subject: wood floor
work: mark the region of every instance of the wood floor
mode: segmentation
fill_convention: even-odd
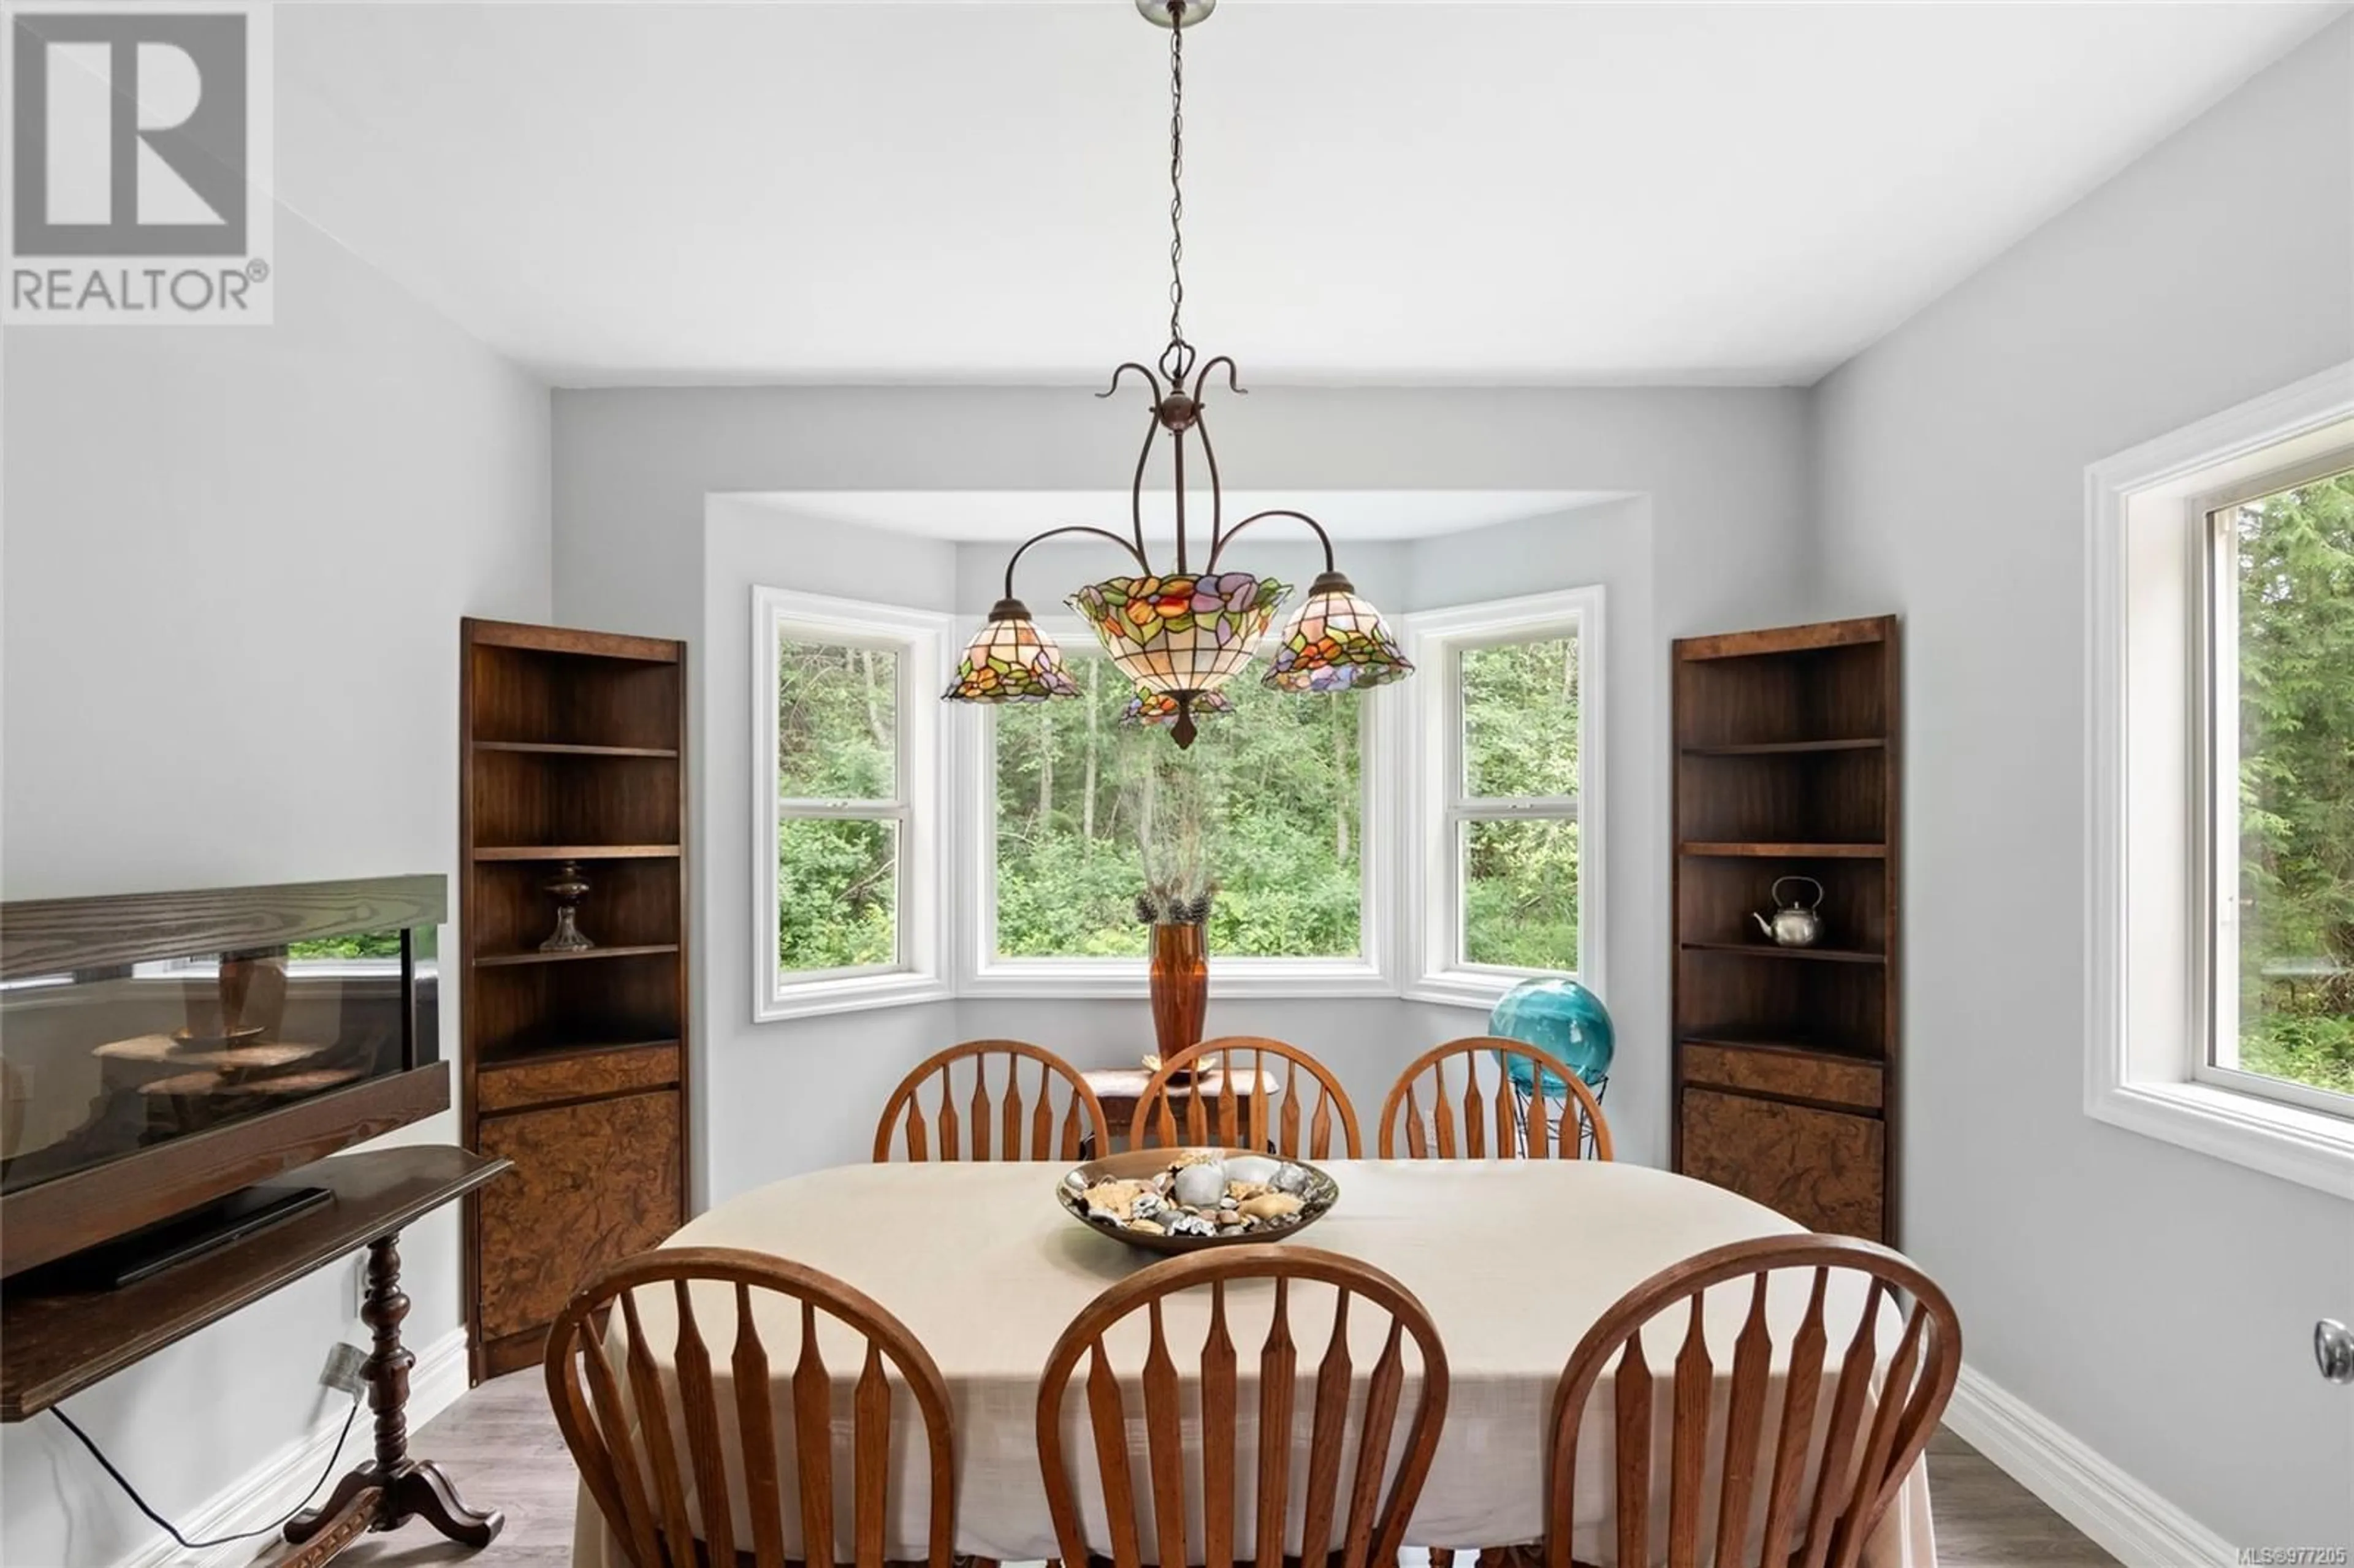
[[[528,1370],[483,1384],[421,1429],[412,1440],[417,1454],[439,1461],[472,1507],[503,1509],[508,1522],[500,1539],[480,1554],[467,1554],[415,1523],[394,1534],[371,1537],[337,1559],[338,1568],[388,1568],[469,1562],[489,1568],[569,1568],[576,1476],[552,1421],[540,1372]],[[1933,1507],[1940,1568],[2115,1568],[2115,1561],[1949,1432],[1941,1431],[1929,1451]]]

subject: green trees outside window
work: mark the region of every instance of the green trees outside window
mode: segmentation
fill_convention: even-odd
[[[1356,957],[1361,951],[1363,754],[1361,694],[1295,695],[1268,692],[1248,674],[1226,686],[1236,711],[1204,721],[1191,750],[1179,750],[1161,730],[1118,722],[1133,690],[1104,659],[1074,655],[1071,665],[1084,697],[995,709],[996,953],[1002,958],[1142,957],[1148,938],[1133,905],[1144,884],[1147,837],[1165,854],[1193,832],[1215,895],[1206,937],[1213,955],[1278,958]]]
[[[2344,1094],[2354,1094],[2354,471],[2300,485],[2232,508],[2226,521],[2236,546],[2238,631],[2239,1066],[2247,1071]]]
[[[893,965],[898,959],[899,850],[904,812],[898,804],[898,654],[891,649],[783,639],[779,641],[776,694],[778,718],[778,966],[782,972],[811,972]]]
[[[1575,971],[1579,966],[1579,824],[1575,816],[1580,768],[1579,643],[1574,635],[1463,648],[1459,655],[1464,804],[1458,849],[1462,865],[1461,959],[1469,964]]]

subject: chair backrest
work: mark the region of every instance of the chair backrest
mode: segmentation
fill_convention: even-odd
[[[1039,1389],[1038,1437],[1042,1473],[1063,1563],[1108,1557],[1112,1568],[1234,1567],[1237,1551],[1236,1479],[1254,1477],[1248,1549],[1258,1568],[1283,1568],[1291,1501],[1299,1499],[1302,1534],[1289,1556],[1320,1568],[1336,1550],[1342,1568],[1392,1563],[1428,1470],[1447,1405],[1448,1376],[1444,1349],[1423,1305],[1392,1277],[1356,1259],[1300,1246],[1235,1246],[1168,1259],[1140,1271],[1101,1293],[1066,1330],[1050,1354]],[[1076,1479],[1065,1457],[1065,1395],[1083,1355],[1085,1429],[1091,1434],[1109,1541],[1087,1539]],[[1188,1464],[1182,1394],[1165,1319],[1197,1321],[1207,1316],[1198,1361],[1198,1464]],[[1150,1492],[1140,1499],[1131,1480],[1126,1384],[1140,1383]],[[1363,1384],[1352,1464],[1342,1477],[1355,1374],[1352,1339],[1363,1349],[1373,1340],[1377,1330],[1382,1347]],[[1413,1340],[1419,1382],[1394,1479],[1382,1490],[1409,1368],[1405,1341]],[[1248,1342],[1260,1321],[1254,1410],[1238,1412],[1237,1334]],[[1140,1366],[1115,1370],[1106,1339],[1132,1349],[1141,1336],[1118,1327],[1140,1310],[1148,1317],[1149,1340]],[[1300,1379],[1300,1351],[1317,1352],[1319,1309],[1330,1306],[1330,1326],[1311,1380]],[[1200,1539],[1189,1538],[1187,1477],[1201,1476]],[[1248,1472],[1238,1470],[1237,1436],[1247,1429],[1257,1437]],[[1295,1453],[1297,1417],[1309,1422],[1305,1458]],[[1305,1346],[1294,1340],[1293,1317],[1300,1318]]]
[[[1362,1137],[1352,1104],[1330,1069],[1297,1047],[1267,1037],[1226,1036],[1202,1042],[1164,1061],[1140,1096],[1129,1128],[1130,1147],[1221,1146],[1264,1150],[1271,1143],[1285,1157],[1318,1160],[1332,1157],[1331,1137],[1336,1116],[1344,1139],[1344,1158],[1363,1159]],[[1218,1056],[1223,1077],[1208,1094],[1181,1085],[1172,1096],[1172,1075],[1193,1070],[1204,1056]],[[1310,1088],[1315,1091],[1312,1113],[1302,1110]],[[1182,1127],[1172,1099],[1183,1101]],[[1271,1082],[1275,1094],[1262,1092]]]
[[[1108,1154],[1111,1128],[1098,1099],[1078,1072],[1053,1053],[1023,1042],[994,1039],[966,1042],[938,1053],[910,1072],[891,1095],[876,1128],[873,1158],[877,1163],[892,1160],[894,1141],[903,1141],[905,1157],[913,1161],[991,1159],[1009,1160],[1077,1160],[1084,1139],[1091,1139],[1097,1155]],[[1004,1065],[994,1070],[1003,1091],[1001,1100],[991,1101],[991,1078],[996,1059]],[[933,1114],[928,1121],[923,1099],[928,1080],[933,1086]],[[1034,1104],[1025,1099],[1021,1083],[1026,1072],[1034,1082]],[[1053,1101],[1059,1086],[1066,1102],[1058,1119]],[[960,1075],[971,1078],[969,1095],[957,1086]],[[1024,1063],[1035,1064],[1035,1073],[1027,1073]]]
[[[1612,1138],[1597,1099],[1575,1071],[1539,1048],[1501,1036],[1475,1036],[1445,1043],[1425,1053],[1402,1074],[1384,1100],[1379,1132],[1379,1158],[1547,1158],[1580,1159],[1590,1145],[1594,1159],[1613,1159]],[[1549,1121],[1546,1078],[1567,1085],[1567,1097],[1559,1119]],[[1514,1060],[1524,1065],[1534,1092],[1522,1093],[1506,1066]],[[1452,1077],[1461,1078],[1459,1139]],[[1422,1102],[1426,1094],[1430,1107],[1426,1123]],[[1492,1082],[1482,1083],[1482,1069]]]
[[[798,1527],[794,1561],[882,1568],[889,1509],[894,1375],[921,1416],[928,1461],[928,1564],[949,1568],[954,1542],[954,1451],[949,1396],[937,1364],[899,1319],[864,1294],[824,1273],[769,1255],[727,1248],[675,1248],[640,1254],[605,1268],[575,1294],[548,1333],[545,1372],[558,1425],[601,1515],[638,1568],[689,1568],[737,1562],[740,1519],[756,1568],[785,1568],[789,1505]],[[843,1325],[865,1345],[847,1402],[852,1505],[846,1553],[842,1552],[834,1508],[835,1383],[820,1350],[820,1320]],[[774,1383],[758,1318],[772,1325],[799,1320],[790,1380]],[[715,1320],[733,1318],[720,1375],[697,1309]],[[777,1408],[790,1408],[790,1448],[781,1449]]]
[[[1753,1239],[1712,1249],[1662,1270],[1630,1291],[1596,1322],[1573,1351],[1557,1391],[1547,1475],[1547,1568],[1570,1568],[1577,1513],[1575,1478],[1586,1408],[1604,1372],[1611,1375],[1610,1407],[1599,1423],[1617,1457],[1612,1500],[1617,1563],[1714,1563],[1717,1568],[1854,1568],[1871,1533],[1926,1446],[1955,1386],[1961,1357],[1959,1320],[1940,1287],[1901,1255],[1858,1238],[1797,1235]],[[1655,1401],[1667,1404],[1668,1542],[1664,1552],[1649,1539],[1656,1496],[1653,1476]],[[1659,1388],[1642,1345],[1645,1326],[1683,1308],[1670,1386]],[[1721,1400],[1706,1330],[1705,1293],[1729,1284],[1732,1312],[1720,1309],[1718,1340],[1733,1338],[1729,1398]],[[1827,1298],[1840,1277],[1836,1322],[1863,1296],[1854,1330],[1827,1379]],[[1785,1378],[1767,1465],[1766,1420],[1777,1334],[1769,1316],[1785,1324]],[[1903,1306],[1896,1291],[1913,1299],[1893,1351],[1882,1357],[1889,1312]],[[1710,1494],[1716,1499],[1713,1555],[1702,1554]],[[1768,1307],[1768,1286],[1778,1275],[1785,1287],[1776,1310]],[[1793,1328],[1787,1326],[1801,1288],[1807,1304]]]

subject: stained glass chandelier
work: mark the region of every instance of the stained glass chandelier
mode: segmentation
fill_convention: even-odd
[[[1082,524],[1047,529],[1019,545],[1007,562],[1003,596],[969,645],[946,700],[981,703],[1027,702],[1080,695],[1057,647],[1014,593],[1014,571],[1024,552],[1049,537],[1083,533],[1109,540],[1131,556],[1138,571],[1081,588],[1066,601],[1084,617],[1115,666],[1138,686],[1123,717],[1129,722],[1166,726],[1180,747],[1192,745],[1199,718],[1232,712],[1233,700],[1220,689],[1246,669],[1291,588],[1283,581],[1221,567],[1226,546],[1252,524],[1278,517],[1305,524],[1323,546],[1324,569],[1277,634],[1263,683],[1275,690],[1308,694],[1371,687],[1403,677],[1413,670],[1381,616],[1336,567],[1331,538],[1321,524],[1299,510],[1271,509],[1225,524],[1220,477],[1202,400],[1209,381],[1223,367],[1229,391],[1241,396],[1235,363],[1223,355],[1202,362],[1182,329],[1183,33],[1211,14],[1216,0],[1135,0],[1140,13],[1170,32],[1172,234],[1169,341],[1153,367],[1131,361],[1116,367],[1106,398],[1134,371],[1150,388],[1151,413],[1131,483],[1130,535]],[[1157,568],[1147,552],[1142,517],[1143,484],[1156,440],[1165,437],[1171,445],[1176,524],[1173,568]],[[1188,440],[1198,441],[1209,483],[1212,528],[1202,567],[1194,569],[1187,531],[1186,458]]]

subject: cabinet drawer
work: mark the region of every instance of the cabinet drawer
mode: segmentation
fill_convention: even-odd
[[[482,1192],[478,1208],[480,1334],[484,1340],[547,1324],[592,1270],[663,1241],[682,1224],[680,1119],[677,1092],[672,1089],[481,1118],[478,1130],[480,1151],[514,1161],[514,1171]]]
[[[1877,1118],[1686,1086],[1679,1110],[1682,1172],[1751,1198],[1816,1231],[1883,1239],[1885,1234],[1884,1125]]]
[[[671,1086],[680,1080],[680,1046],[671,1044],[559,1054],[540,1061],[528,1058],[486,1065],[479,1071],[475,1090],[479,1115],[553,1102]]]
[[[1684,1081],[1878,1110],[1883,1105],[1882,1075],[1878,1064],[1781,1052],[1689,1044],[1680,1047]]]

